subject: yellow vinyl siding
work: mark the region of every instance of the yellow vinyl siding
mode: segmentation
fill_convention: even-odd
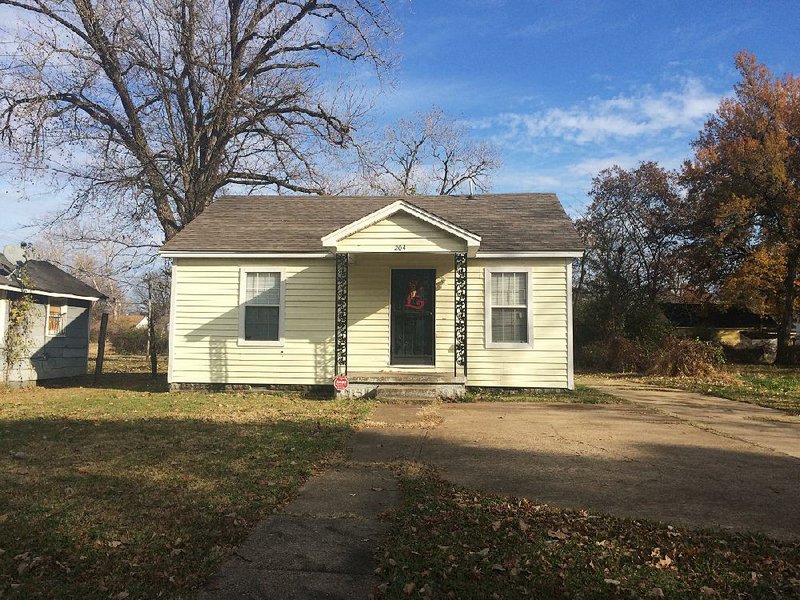
[[[335,263],[333,259],[180,259],[175,259],[175,290],[170,381],[178,383],[284,384],[330,384],[333,376]],[[468,386],[550,387],[563,388],[568,386],[567,297],[567,259],[468,259]],[[348,371],[355,372],[393,370],[453,372],[454,346],[454,275],[452,254],[390,253],[352,255],[349,273]],[[392,268],[435,269],[437,277],[435,333],[436,339],[435,366],[398,367],[390,365],[390,285]],[[533,328],[532,349],[485,348],[484,339],[484,272],[486,267],[516,267],[533,270],[532,298]],[[284,270],[286,281],[284,345],[279,347],[239,346],[239,280],[241,267]]]
[[[547,387],[564,388],[568,386],[567,329],[567,259],[532,258],[528,259],[472,259],[468,261],[468,369],[467,386]],[[533,336],[532,349],[516,349],[486,348],[484,335],[485,269],[493,267],[519,267],[521,271],[531,269],[533,274],[532,289]]]
[[[334,264],[332,260],[318,259],[245,260],[227,259],[176,259],[174,272],[176,296],[175,301],[173,353],[171,357],[171,381],[176,383],[329,384],[333,376],[334,282]],[[279,347],[239,346],[239,280],[241,267],[284,271],[286,280],[284,345]]]
[[[364,252],[390,253],[398,252],[397,247],[403,247],[403,252],[447,252],[464,251],[466,246],[465,241],[439,228],[416,217],[403,213],[398,213],[367,227],[341,240],[337,245],[337,252]]]

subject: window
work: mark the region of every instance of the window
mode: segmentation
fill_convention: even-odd
[[[240,318],[240,341],[265,345],[281,345],[283,337],[283,313],[284,293],[283,276],[280,271],[260,271],[242,270],[240,294],[241,313]]]
[[[47,336],[56,336],[63,335],[66,323],[67,309],[66,300],[53,298],[49,300],[47,318]]]
[[[526,271],[501,269],[486,269],[486,347],[530,348],[532,339],[532,321],[530,312],[530,273]]]

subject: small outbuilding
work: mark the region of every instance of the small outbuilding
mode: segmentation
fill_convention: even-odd
[[[0,257],[0,355],[4,356],[0,364],[0,374],[4,383],[15,385],[30,385],[39,380],[86,375],[88,362],[90,311],[92,303],[105,297],[100,292],[49,262],[38,260],[26,260],[21,256],[6,256],[11,253],[8,246]],[[13,303],[24,296],[30,295],[32,302],[30,325],[27,331],[26,354],[20,363],[8,368],[5,356],[10,313]]]
[[[237,386],[332,386],[353,396],[402,387],[448,396],[461,395],[467,387],[573,389],[572,314],[572,262],[583,254],[582,242],[555,194],[505,194],[468,197],[353,197],[237,196],[220,198],[160,250],[173,264],[170,322],[169,380],[173,388],[198,385]]]

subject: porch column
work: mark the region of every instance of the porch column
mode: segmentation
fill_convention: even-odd
[[[335,294],[335,331],[334,366],[336,375],[347,374],[347,337],[348,315],[348,253],[338,253],[334,256],[336,261],[335,272],[336,283]]]
[[[458,375],[459,368],[463,369],[463,375],[467,375],[467,253],[455,253],[454,258],[455,286],[455,299],[454,303],[455,309],[454,329],[455,333],[454,348],[454,375]]]

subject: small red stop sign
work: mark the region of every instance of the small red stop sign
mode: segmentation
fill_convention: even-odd
[[[349,381],[347,377],[343,375],[339,375],[333,380],[334,389],[337,391],[342,391],[346,390],[349,386]]]

